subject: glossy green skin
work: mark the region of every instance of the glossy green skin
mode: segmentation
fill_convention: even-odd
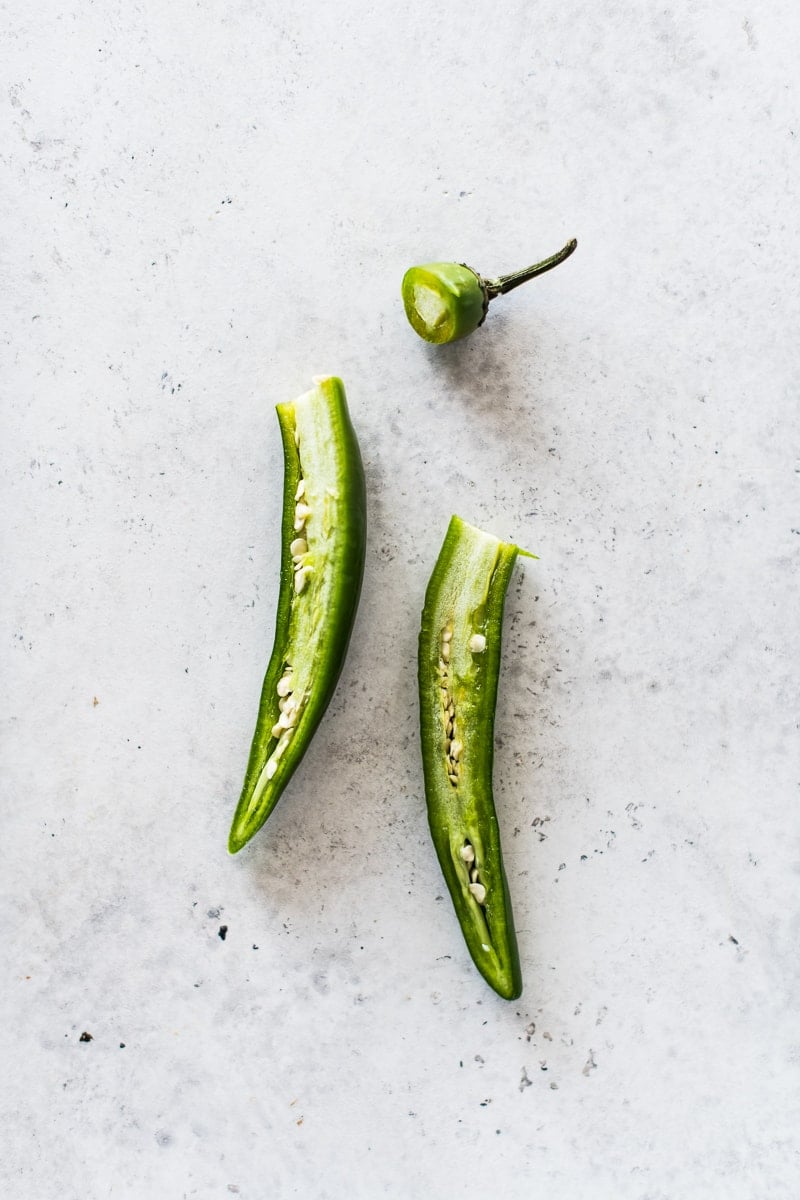
[[[364,567],[366,539],[366,504],[365,481],[359,445],[349,415],[344,387],[340,379],[330,377],[320,380],[313,391],[295,403],[312,397],[319,440],[325,447],[326,471],[338,496],[327,507],[332,528],[325,538],[325,576],[297,598],[294,591],[294,567],[289,547],[300,534],[294,530],[295,494],[300,477],[304,446],[295,442],[294,404],[279,404],[276,409],[283,443],[284,475],[281,575],[274,642],[263,685],[258,716],[241,796],[233,819],[228,846],[230,853],[238,852],[265,823],[300,762],[330,702],[344,662],[359,599]],[[278,741],[270,732],[278,716],[277,686],[287,661],[302,665],[303,674],[313,680],[292,737],[271,779],[265,781],[263,770]],[[293,602],[315,603],[313,649],[299,636],[303,631],[293,614]],[[309,483],[308,464],[303,464],[303,474]]]
[[[499,672],[504,601],[516,557],[523,552],[515,545],[505,544],[453,516],[427,589],[419,641],[419,681],[422,754],[428,817],[434,845],[470,953],[480,973],[497,993],[508,1000],[520,996],[522,988],[521,971],[492,788],[494,721]],[[455,704],[457,736],[463,744],[461,771],[456,787],[449,781],[445,746],[446,726],[441,687],[441,632],[446,627],[452,628],[448,683]],[[469,869],[459,854],[466,841],[471,842],[486,896],[482,906],[469,891]],[[467,644],[474,633],[484,634],[487,648],[481,653],[472,653]]]
[[[436,344],[453,342],[470,334],[483,322],[488,306],[488,297],[485,287],[476,272],[463,264],[451,263],[433,263],[407,269],[402,282],[402,297],[407,317],[415,331],[426,341]],[[419,310],[415,300],[416,290],[420,285],[438,296],[443,308],[440,319],[431,324]]]

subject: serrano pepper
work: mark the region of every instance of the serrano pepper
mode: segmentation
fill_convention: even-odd
[[[358,604],[365,560],[366,526],[365,482],[360,450],[350,418],[343,383],[336,377],[319,377],[313,388],[294,401],[276,406],[285,455],[280,586],[274,643],[267,669],[242,793],[233,820],[228,844],[231,854],[241,849],[264,824],[293,775],[331,699],[343,665]]]
[[[536,557],[453,516],[426,592],[419,642],[419,684],[422,755],[428,816],[433,842],[470,954],[483,977],[503,998],[514,999],[521,994],[522,980],[508,886],[503,865],[499,830],[492,790],[494,720],[500,662],[504,600],[517,555]]]

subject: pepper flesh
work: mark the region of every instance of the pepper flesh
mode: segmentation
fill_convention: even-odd
[[[499,829],[492,792],[493,734],[500,661],[503,608],[512,570],[519,554],[535,558],[515,545],[505,543],[453,516],[426,592],[419,643],[419,677],[421,740],[428,817],[434,846],[470,953],[483,978],[503,997],[511,1000],[521,995],[522,979],[509,891],[503,864]]]
[[[257,720],[242,792],[232,823],[228,845],[231,854],[241,849],[266,821],[296,769],[330,701],[343,666],[360,595],[366,544],[366,497],[362,459],[340,378],[318,377],[313,388],[294,401],[276,406],[283,444],[284,474],[280,585],[274,642],[264,681]]]

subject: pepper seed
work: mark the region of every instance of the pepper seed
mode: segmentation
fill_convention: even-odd
[[[469,890],[478,903],[482,905],[485,901],[486,895],[486,889],[482,884],[473,882],[469,884]]]

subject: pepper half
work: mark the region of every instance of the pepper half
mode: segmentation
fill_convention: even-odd
[[[228,845],[231,854],[240,850],[266,821],[296,769],[330,701],[343,666],[360,595],[366,547],[366,495],[362,459],[340,378],[318,377],[313,388],[292,402],[277,405],[284,456],[281,574],[274,643],[263,685],[258,716],[241,796],[232,823]]]
[[[484,323],[491,300],[552,269],[571,255],[577,247],[577,241],[573,238],[559,252],[532,266],[505,276],[488,279],[463,263],[439,262],[409,268],[403,277],[401,292],[407,318],[414,329],[424,340],[436,344],[446,344],[463,338]]]
[[[419,676],[421,743],[428,817],[433,841],[470,954],[483,977],[503,998],[514,999],[522,993],[522,977],[492,789],[494,722],[500,662],[504,600],[517,556],[536,557],[514,545],[505,543],[453,516],[426,592],[419,642]]]

